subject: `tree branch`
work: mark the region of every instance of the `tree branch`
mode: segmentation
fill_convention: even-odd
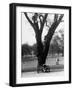
[[[45,44],[44,53],[45,54],[46,51],[46,55],[44,56],[46,59],[46,56],[48,52],[49,48],[49,44],[55,31],[57,27],[61,21],[64,15],[62,15],[58,18],[60,19],[55,20],[49,29],[47,34],[44,39],[45,39],[44,46]]]
[[[46,25],[49,29],[50,28],[52,24],[50,20],[51,19],[47,20],[46,21]],[[48,23],[49,20],[49,25]]]
[[[41,23],[40,32],[41,33],[42,33],[44,25],[46,21],[48,14],[45,14],[44,18],[43,16],[43,22]]]
[[[34,24],[32,22],[29,18],[26,12],[24,12],[25,16],[31,25],[34,27]]]
[[[47,37],[49,37],[51,39],[57,27],[60,23],[64,15],[62,15],[58,18],[60,19],[56,19],[51,26],[48,31]]]
[[[54,21],[55,23],[58,19],[58,14],[55,14],[54,17]]]
[[[44,16],[43,15],[39,15],[40,25],[41,26],[42,25]]]
[[[38,31],[39,27],[38,29],[38,23],[37,22],[33,23],[32,22],[29,18],[26,12],[24,12],[24,14],[28,21],[31,25],[33,28],[35,32],[35,34],[39,33],[39,29]]]
[[[64,15],[63,13],[59,18],[58,22],[62,21],[62,19]]]

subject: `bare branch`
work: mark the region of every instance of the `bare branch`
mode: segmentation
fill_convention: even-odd
[[[51,26],[47,24],[47,20],[46,23],[46,25],[49,29],[50,27]]]
[[[55,23],[58,19],[58,14],[55,14],[54,17],[54,21]]]
[[[28,21],[31,25],[33,28],[35,32],[35,34],[39,33],[39,31],[38,28],[39,30],[38,26],[38,22],[32,23],[32,22],[29,18],[26,12],[24,14]]]
[[[54,23],[52,26],[53,32],[55,31],[57,27],[60,23],[61,22],[64,15],[60,15],[59,19],[55,22]]]
[[[44,16],[43,15],[39,15],[40,25],[42,25]]]
[[[58,22],[62,21],[62,19],[64,15],[63,13],[62,15],[60,15]]]
[[[34,26],[34,24],[32,22],[29,18],[26,12],[24,12],[25,16],[31,25]]]
[[[52,23],[49,18],[47,21],[46,19],[46,25],[49,29],[51,27]],[[49,21],[49,22],[48,23],[48,21]]]
[[[49,41],[50,43],[50,39],[51,40],[54,33],[57,27],[60,23],[64,15],[62,15],[58,18],[60,19],[55,20],[49,29],[47,34],[44,39],[45,41],[45,48],[46,46],[46,44],[47,46]],[[46,50],[47,48],[44,49]]]
[[[43,25],[44,24],[48,15],[49,14],[45,14],[43,21]]]
[[[44,14],[46,15],[43,17],[43,22],[41,23],[40,32],[42,33],[44,25],[46,21],[48,14]]]

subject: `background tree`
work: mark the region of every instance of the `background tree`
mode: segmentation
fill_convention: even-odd
[[[30,55],[29,54],[31,55],[31,50],[31,46],[30,46],[27,44],[23,44],[22,47],[22,56],[26,55]]]
[[[41,65],[45,64],[47,55],[48,55],[48,51],[49,51],[50,44],[52,37],[53,36],[56,29],[60,23],[63,17],[63,14],[59,15],[58,14],[54,14],[54,17],[52,22],[51,23],[49,19],[48,18],[49,13],[48,15],[48,13],[44,14],[38,13],[33,13],[32,17],[30,18],[31,17],[27,15],[29,14],[25,12],[24,14],[28,21],[31,25],[32,26],[35,33],[35,35],[37,46],[37,54],[38,62],[38,66],[43,66]],[[43,44],[42,37],[42,33],[45,26],[47,26],[48,30],[48,31],[45,37],[44,38],[44,42]]]
[[[60,30],[57,32],[55,32],[50,44],[50,46],[49,53],[53,54],[51,55],[58,54],[58,57],[60,53],[61,55],[61,52],[63,57],[64,53],[64,30]]]
[[[32,46],[31,47],[34,55],[37,55],[37,45],[35,44]]]
[[[59,31],[61,35],[60,41],[60,45],[62,56],[64,56],[64,31],[62,30]]]

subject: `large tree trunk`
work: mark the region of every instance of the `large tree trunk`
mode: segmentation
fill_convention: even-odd
[[[41,66],[39,65],[43,66],[46,62],[46,60],[48,53],[50,45],[50,43],[51,39],[48,39],[46,43],[45,41],[45,45],[43,45],[41,38],[40,32],[37,36],[36,34],[37,47],[37,54],[38,62],[38,66]]]
[[[45,47],[44,47],[40,37],[38,35],[37,40],[37,56],[38,60],[37,69],[38,74],[40,71],[44,72],[44,69],[46,72],[46,69],[44,67],[45,64],[46,66],[45,62],[46,64],[46,59],[48,54],[50,43],[51,42],[46,43]],[[49,69],[48,68],[48,70],[49,70]]]
[[[46,59],[48,55],[50,44],[50,42],[48,42],[45,48],[43,55],[43,60],[42,61],[44,65],[46,63]]]
[[[42,62],[43,56],[43,43],[42,42],[40,33],[39,33],[37,34],[36,35],[37,47],[37,54],[38,62],[38,66],[42,65],[44,63]]]

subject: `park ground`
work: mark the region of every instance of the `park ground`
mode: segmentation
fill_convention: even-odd
[[[21,76],[24,77],[29,77],[34,76],[32,77],[37,76],[43,76],[43,75],[47,76],[47,75],[51,76],[55,75],[53,76],[60,75],[58,76],[64,75],[64,57],[60,56],[59,57],[57,56],[48,56],[46,60],[46,65],[49,65],[50,67],[50,72],[46,73],[42,73],[38,74],[36,70],[37,70],[37,62],[38,62],[36,57],[34,56],[26,56],[28,57],[24,57],[23,56],[22,61],[21,65],[22,63],[21,68],[21,73],[22,71]],[[59,58],[59,64],[58,65],[56,64],[57,60],[56,62],[57,58]]]

